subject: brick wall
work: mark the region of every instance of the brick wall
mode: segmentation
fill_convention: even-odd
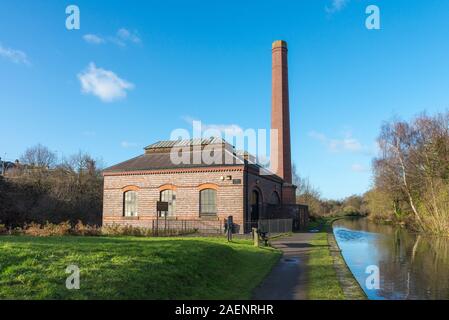
[[[278,181],[270,176],[260,175],[253,172],[248,172],[248,191],[247,198],[248,196],[247,207],[247,211],[249,216],[249,220],[254,220],[251,216],[251,204],[250,197],[253,190],[257,190],[259,193],[261,198],[260,201],[260,210],[263,210],[263,205],[271,202],[272,193],[276,192],[282,200],[282,182]],[[264,212],[260,212],[259,215],[262,216]]]
[[[183,170],[159,171],[115,174],[106,173],[104,179],[104,194],[103,217],[103,224],[120,223],[131,224],[137,226],[151,226],[152,220],[156,218],[156,203],[160,197],[160,190],[166,188],[173,188],[176,192],[176,204],[175,219],[200,219],[199,194],[204,184],[211,184],[217,191],[217,217],[212,219],[224,220],[227,216],[232,215],[237,223],[241,223],[243,219],[244,208],[243,197],[243,166],[225,168],[211,168]],[[123,194],[130,186],[137,187],[138,197],[138,217],[128,218],[123,217]],[[221,177],[232,176],[231,180],[222,180]],[[234,184],[233,179],[240,179],[240,184]]]

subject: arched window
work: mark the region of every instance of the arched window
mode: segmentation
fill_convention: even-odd
[[[216,206],[216,190],[212,189],[204,189],[200,191],[200,214],[203,215],[216,215],[217,211]]]
[[[277,205],[281,204],[280,203],[280,199],[279,194],[275,191],[274,191],[271,196],[270,199],[270,204]]]
[[[161,216],[164,217],[165,215],[170,216],[174,216],[176,207],[176,191],[169,189],[167,189],[160,192],[160,201],[167,202],[168,202],[168,212],[161,212]]]
[[[126,191],[124,194],[124,216],[127,217],[132,217],[137,216],[137,209],[138,205],[137,196],[137,191],[131,190],[130,191]]]

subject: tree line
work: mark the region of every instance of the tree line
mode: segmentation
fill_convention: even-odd
[[[27,223],[33,222],[38,223],[59,223],[65,221],[73,223],[80,221],[86,224],[101,225],[103,179],[101,173],[101,161],[93,159],[88,153],[79,152],[59,160],[56,153],[39,144],[27,149],[16,163],[14,168],[8,169],[4,177],[0,177],[0,223],[10,227],[22,226]]]
[[[297,201],[308,205],[312,215],[319,216],[347,214],[354,214],[367,215],[371,219],[379,221],[386,221],[405,225],[413,230],[439,234],[449,234],[449,111],[431,116],[424,114],[419,115],[409,121],[395,119],[384,123],[381,128],[377,141],[379,148],[379,152],[372,162],[373,181],[371,190],[362,195],[354,195],[342,200],[326,200],[321,198],[319,191],[310,184],[309,180],[294,173],[294,182],[298,187]]]
[[[293,182],[297,187],[297,196],[296,194],[297,203],[308,205],[310,214],[312,218],[327,216],[347,215],[350,216],[364,216],[368,214],[368,208],[364,196],[358,195],[352,195],[340,200],[332,199],[324,199],[318,189],[312,185],[309,179],[299,175],[294,164],[293,165]]]

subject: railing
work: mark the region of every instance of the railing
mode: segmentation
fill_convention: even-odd
[[[161,219],[152,221],[152,227],[153,234],[163,233],[169,231],[178,231],[181,233],[191,233],[195,232],[207,234],[220,234],[224,233],[224,222],[221,220],[179,220],[165,219],[161,218]]]
[[[246,222],[245,225],[245,230],[249,231],[253,228],[257,228],[259,231],[269,233],[267,234],[282,233],[287,233],[293,231],[293,219],[262,219],[262,220]]]
[[[261,208],[260,216],[259,216],[262,220],[293,219],[293,231],[297,231],[305,228],[308,224],[309,218],[308,206],[304,205],[297,204],[285,205],[276,205],[264,204]]]
[[[186,234],[196,232],[204,234],[224,234],[226,230],[225,227],[225,222],[222,220],[182,220],[161,219],[157,220],[153,220],[151,228],[154,235],[159,233],[163,234],[172,231],[176,231],[182,234]],[[233,225],[233,233],[241,233],[244,229],[246,233],[251,232],[252,228],[256,228],[261,231],[271,234],[276,233],[287,233],[293,231],[293,219],[261,219],[263,220],[243,222],[243,225],[239,223]]]
[[[130,225],[134,227],[146,229],[153,235],[158,235],[177,234],[181,235],[193,233],[208,234],[225,234],[226,230],[226,219],[195,219],[187,220],[167,218],[162,217],[151,221],[129,220],[125,220],[118,223],[121,225]],[[262,232],[266,232],[271,234],[276,233],[286,233],[295,231],[304,226],[308,217],[307,213],[294,216],[296,218],[286,217],[281,217],[277,219],[273,217],[260,219],[255,221],[235,222],[232,228],[232,233],[250,233],[253,228],[257,228]],[[294,209],[298,210],[298,206]]]

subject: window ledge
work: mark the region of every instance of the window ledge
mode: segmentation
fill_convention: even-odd
[[[128,220],[139,220],[139,216],[123,216],[123,219]]]
[[[200,217],[200,219],[205,220],[219,220],[218,216],[216,215],[218,214],[201,214]]]

